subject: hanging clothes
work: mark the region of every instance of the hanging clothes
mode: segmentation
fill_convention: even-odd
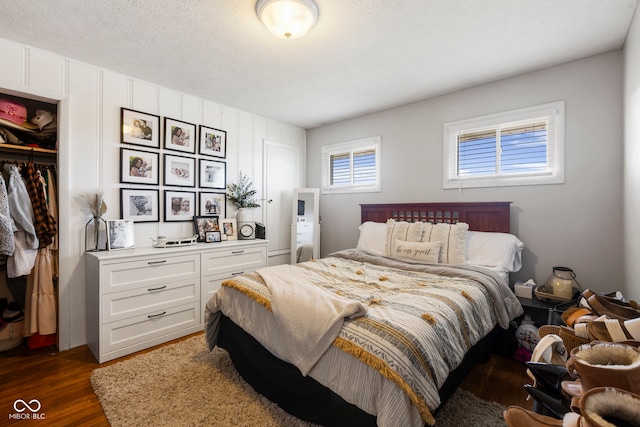
[[[59,218],[58,214],[57,195],[57,178],[54,167],[52,165],[46,169],[47,191],[47,204],[49,208],[49,211],[53,218],[57,223]],[[58,248],[59,250],[57,233],[54,237],[52,245],[50,245],[52,262],[52,273],[54,278],[58,278],[59,274],[58,265],[59,265]]]
[[[0,255],[7,256],[13,255],[15,247],[15,242],[13,230],[13,224],[10,215],[7,189],[4,178],[0,173]]]
[[[33,271],[32,278],[31,301],[29,313],[30,319],[30,334],[38,333],[41,335],[47,335],[56,333],[57,329],[56,301],[52,270],[51,250],[47,247],[39,250]]]
[[[5,164],[5,169],[9,174],[9,182],[7,188],[9,206],[12,222],[15,247],[13,255],[8,258],[7,263],[7,277],[14,278],[30,274],[34,265],[39,245],[39,240],[36,234],[34,222],[34,214],[28,193],[17,166],[13,164]]]
[[[37,235],[40,241],[40,248],[48,247],[57,233],[56,223],[48,210],[43,186],[32,162],[28,162],[25,168],[23,177],[31,202],[34,214],[34,222]]]

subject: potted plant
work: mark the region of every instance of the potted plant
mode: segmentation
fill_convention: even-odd
[[[226,192],[227,199],[238,211],[237,219],[238,223],[243,221],[244,211],[247,208],[255,208],[261,206],[256,202],[255,195],[257,191],[253,189],[253,183],[250,181],[248,176],[240,172],[237,183],[232,183],[227,186],[227,194]]]

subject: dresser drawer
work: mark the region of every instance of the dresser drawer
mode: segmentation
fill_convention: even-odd
[[[159,311],[165,308],[195,302],[200,300],[200,278],[193,278],[177,282],[173,282],[161,285],[157,285],[152,287],[145,287],[107,294],[102,299],[103,317],[102,322],[106,323],[154,311]]]
[[[226,277],[252,271],[258,268],[266,266],[267,262],[266,248],[262,247],[247,247],[203,253],[203,257],[202,276],[226,273]]]
[[[101,271],[102,294],[144,287],[156,287],[171,282],[200,277],[200,258],[198,254],[180,255],[172,255],[168,254],[164,256],[157,256],[125,262],[105,263]]]
[[[194,303],[153,311],[143,315],[136,316],[102,325],[102,338],[101,353],[106,354],[126,347],[140,344],[181,330],[200,325],[202,316],[200,302]]]

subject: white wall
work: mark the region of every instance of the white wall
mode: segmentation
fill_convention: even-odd
[[[534,72],[388,110],[308,130],[307,135],[307,186],[320,186],[321,146],[378,135],[382,137],[382,191],[378,193],[321,196],[320,209],[322,220],[321,248],[323,256],[335,250],[356,246],[360,203],[439,201],[512,201],[512,231],[527,245],[523,257],[524,267],[511,280],[532,278],[541,284],[548,277],[554,265],[574,268],[581,285],[600,291],[619,290],[623,280],[622,209],[623,112],[622,101],[622,52],[618,51]],[[442,189],[443,123],[552,102],[560,100],[566,101],[566,183],[555,185],[467,189],[462,191]]]
[[[119,189],[125,185],[119,184],[120,127],[120,108],[124,107],[198,124],[227,130],[227,182],[235,181],[240,170],[249,175],[262,198],[263,186],[263,140],[267,139],[300,147],[300,153],[304,152],[305,130],[297,127],[244,112],[150,83],[133,79],[126,76],[8,40],[0,39],[0,92],[18,92],[24,95],[42,97],[48,100],[60,100],[60,136],[58,157],[60,218],[59,345],[61,350],[85,344],[85,289],[96,284],[85,282],[84,249],[84,225],[89,218],[82,214],[77,198],[81,192],[103,190],[108,208],[106,219],[119,218]],[[137,246],[151,246],[151,238],[160,234],[177,237],[193,235],[192,222],[174,223],[137,223],[135,228]],[[254,209],[254,219],[265,222],[263,209]],[[235,215],[234,208],[227,206],[227,216]]]
[[[640,16],[636,10],[626,42],[624,50],[625,63],[624,76],[625,82],[624,97],[625,119],[624,172],[624,232],[625,286],[624,293],[631,299],[640,300],[640,238],[636,217],[640,217]]]

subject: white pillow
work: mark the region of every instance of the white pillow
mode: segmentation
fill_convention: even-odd
[[[441,247],[439,261],[441,263],[456,265],[465,265],[467,262],[467,241],[468,223],[460,222],[455,224],[438,223],[433,225],[430,229],[425,229],[422,241],[428,241],[432,242],[437,241],[441,242]]]
[[[392,257],[410,259],[430,263],[438,263],[440,252],[441,242],[412,242],[395,239],[392,245],[391,254]]]
[[[467,263],[471,265],[477,265],[491,267],[500,267],[510,272],[517,272],[522,266],[521,255],[524,245],[516,236],[508,233],[469,231],[467,235]]]
[[[356,248],[378,255],[385,255],[386,253],[385,247],[386,235],[386,224],[368,221],[359,226],[360,234]]]

